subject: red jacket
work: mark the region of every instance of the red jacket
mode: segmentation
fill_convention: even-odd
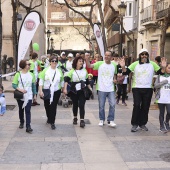
[[[98,70],[93,70],[92,68],[92,72],[93,76],[98,76]],[[92,64],[96,63],[96,60],[94,60],[90,63]]]

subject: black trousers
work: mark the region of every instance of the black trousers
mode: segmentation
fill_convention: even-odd
[[[146,125],[148,121],[148,116],[150,104],[153,92],[153,89],[151,88],[134,88],[132,89],[133,95],[133,102],[134,102],[132,115],[131,122],[132,125],[140,125],[138,126]]]
[[[118,88],[117,94],[118,96],[117,97],[119,101],[120,98],[122,93],[122,102],[125,102],[125,100],[127,92],[127,84],[117,84],[117,88]]]
[[[31,106],[32,100],[29,100],[26,106],[25,107],[26,124],[26,128],[30,127],[31,119]],[[20,123],[24,123],[24,108],[22,108],[24,101],[20,100],[17,100],[18,105],[19,109],[19,115]]]
[[[79,109],[80,115],[80,119],[84,119],[85,113],[85,104],[86,100],[84,94],[85,93],[81,90],[77,91],[77,94],[71,92],[70,96],[73,104],[73,108],[71,109],[73,109],[73,113],[74,117],[77,117],[78,111],[78,107]]]
[[[97,85],[98,76],[93,76],[94,83],[96,83]]]
[[[164,121],[165,107],[167,111],[167,112],[165,120],[166,123],[169,123],[170,117],[170,104],[166,104],[158,103],[160,114],[159,112],[159,117],[160,127],[164,127]]]
[[[47,118],[49,123],[54,124],[55,122],[56,113],[57,109],[58,100],[59,100],[61,94],[61,90],[57,90],[59,91],[54,92],[53,101],[50,105],[50,99],[44,100],[44,105],[46,112]]]

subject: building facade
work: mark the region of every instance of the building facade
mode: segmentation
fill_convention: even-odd
[[[15,59],[14,55],[15,55],[13,51],[13,39],[12,26],[13,10],[12,6],[11,1],[3,1],[2,6],[2,32],[3,36],[2,43],[2,55],[6,54],[9,57],[14,57]],[[32,43],[38,43],[40,48],[41,49],[37,52],[39,56],[45,54],[45,35],[44,37],[45,29],[45,23],[43,22],[45,18],[45,2],[43,2],[42,5],[34,9],[40,13],[42,18],[42,21],[37,30],[33,38]],[[24,18],[25,17],[27,13],[25,9],[20,6],[18,9],[18,14],[19,12],[22,16],[22,20],[18,21],[17,22],[17,36],[19,33],[19,31]],[[32,7],[37,6],[35,5],[39,4],[39,1],[32,3]],[[30,50],[29,48],[28,51],[25,57],[25,58],[29,58]],[[24,5],[29,6],[30,1],[24,1]]]
[[[148,1],[142,0],[124,0],[124,2],[127,6],[126,9],[126,13],[123,19],[123,26],[126,31],[121,33],[121,27],[114,27],[120,24],[119,19],[120,16],[118,10],[118,6],[121,2],[120,0],[114,1],[113,0],[111,4],[115,10],[115,13],[112,12],[108,4],[109,0],[106,0],[104,4],[105,24],[107,31],[107,38],[108,48],[112,51],[117,52],[115,53],[120,53],[120,43],[121,43],[120,39],[122,36],[122,54],[131,57],[133,62],[137,57],[138,59],[138,54],[141,48],[147,48],[150,54],[150,60],[154,60],[156,56],[161,55],[159,56],[164,56],[168,58],[168,61],[170,61],[170,53],[169,49],[170,43],[170,26],[169,28],[170,20],[170,0],[152,0]],[[165,38],[165,47],[163,44]],[[162,49],[164,49],[164,53],[163,55]],[[165,29],[165,32],[162,31]]]
[[[170,44],[170,28],[167,27],[165,35],[162,34],[163,27],[165,23],[165,20],[170,23],[170,10],[169,12],[170,6],[170,0],[154,0],[148,1],[140,0],[139,3],[140,3],[139,8],[139,28],[138,33],[139,31],[138,38],[138,49],[139,49],[143,47],[148,49],[150,54],[150,60],[154,60],[156,56],[161,55],[159,56],[163,56],[163,54],[161,54],[161,48],[162,39],[166,37],[165,45],[164,50],[165,48],[165,57],[167,57],[169,62],[170,60],[170,52],[168,48],[169,48]]]
[[[80,15],[76,13],[72,10],[68,8],[64,5],[63,6],[56,3],[56,1],[55,0],[53,1],[47,1],[47,30],[50,30],[51,34],[50,40],[52,37],[53,41],[53,42],[47,40],[47,49],[48,47],[50,48],[46,50],[56,50],[59,55],[63,51],[80,51],[91,50],[92,48],[88,40],[84,38],[84,36],[89,37],[93,34],[90,26],[88,22]],[[76,10],[82,13],[86,16],[88,17],[89,15],[90,7],[75,7]],[[80,0],[82,1],[78,1],[78,4],[88,3],[87,2],[86,0]],[[62,4],[66,3],[62,0],[61,0],[57,2],[60,2]]]

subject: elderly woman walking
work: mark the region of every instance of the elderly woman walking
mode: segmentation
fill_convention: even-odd
[[[39,91],[40,97],[44,99],[44,106],[46,111],[47,119],[47,124],[51,124],[51,129],[53,130],[56,128],[55,123],[56,112],[57,108],[57,104],[60,97],[61,92],[61,88],[62,88],[64,84],[64,80],[63,75],[60,69],[56,68],[58,62],[58,58],[55,56],[51,56],[49,60],[50,64],[50,66],[42,71],[39,76],[40,79],[39,84]]]
[[[31,111],[32,97],[35,96],[36,92],[35,77],[33,74],[34,73],[29,72],[30,66],[31,65],[29,61],[27,60],[21,60],[19,64],[19,66],[21,69],[21,71],[17,72],[14,77],[12,84],[13,88],[16,89],[24,94],[24,98],[22,99],[17,99],[17,101],[19,109],[19,115],[20,123],[19,127],[21,130],[24,126],[24,110],[25,108],[26,122],[26,132],[30,133],[34,130],[31,127],[30,122],[31,124]]]

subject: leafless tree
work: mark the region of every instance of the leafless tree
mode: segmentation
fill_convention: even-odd
[[[96,6],[98,7],[99,12],[101,20],[102,34],[104,44],[104,48],[105,50],[107,49],[107,45],[105,32],[104,23],[104,18],[102,10],[102,5],[101,0],[93,0],[83,4],[77,3],[80,1],[68,0],[64,0],[65,4],[61,3],[57,0],[53,0],[58,4],[61,5],[62,8],[64,4],[67,8],[68,8],[72,10],[74,12],[78,14],[83,18],[84,18],[84,20],[88,22],[92,29],[93,29],[94,24],[93,21],[94,20],[93,17],[93,11]],[[90,16],[87,16],[81,12],[79,11],[78,10],[79,7],[88,7],[90,8],[89,15]],[[86,36],[83,38],[87,38]]]

